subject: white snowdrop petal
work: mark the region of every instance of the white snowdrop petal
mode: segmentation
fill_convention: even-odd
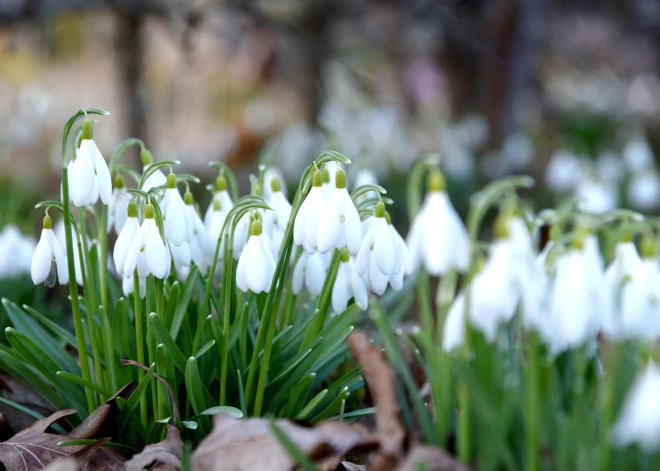
[[[305,283],[309,292],[314,296],[320,295],[326,278],[326,270],[324,263],[320,254],[316,253],[308,257],[305,273]]]
[[[145,255],[148,262],[149,270],[156,278],[163,278],[167,269],[167,259],[165,246],[156,226],[154,226],[147,236],[146,245],[146,253]]]
[[[304,251],[296,262],[292,276],[292,290],[295,295],[299,295],[302,290],[303,283],[305,276],[307,258],[309,255]]]
[[[70,166],[71,174],[69,180],[70,191],[72,200],[76,206],[82,206],[88,203],[93,192],[94,185],[96,184],[96,178],[94,178],[94,169],[90,153],[95,151],[89,149],[90,140],[82,140],[81,145],[77,152],[77,158]]]
[[[343,224],[345,233],[345,242],[349,252],[352,255],[356,255],[360,249],[360,247],[362,240],[362,230],[360,218],[358,212],[349,195],[346,189],[336,191],[343,191],[344,195],[344,220]]]
[[[369,267],[369,279],[371,288],[374,293],[380,296],[383,295],[387,287],[389,280],[388,275],[384,274],[380,271],[375,263],[371,263]]]
[[[320,253],[324,253],[328,252],[335,248],[343,248],[337,242],[340,238],[341,223],[340,220],[340,196],[335,192],[325,213],[322,216],[318,227],[317,240],[317,247]]]
[[[341,262],[333,288],[332,293],[332,303],[333,311],[337,314],[341,313],[346,309],[350,296],[347,275],[345,271],[345,263]]]
[[[464,318],[465,308],[465,299],[463,294],[460,294],[455,300],[450,308],[444,325],[442,347],[447,352],[451,351],[463,345],[465,334],[465,322]]]
[[[98,185],[100,198],[103,204],[109,204],[111,200],[112,190],[112,182],[108,166],[106,162],[95,143],[94,142],[95,158],[95,162],[94,162],[96,177]]]
[[[127,254],[131,244],[133,241],[139,229],[139,224],[137,218],[132,217],[127,219],[127,221],[118,236],[113,252],[113,256],[117,273],[121,275],[124,274],[124,266]]]
[[[359,304],[362,311],[366,310],[368,306],[368,293],[365,285],[362,279],[352,270],[351,277],[351,288],[352,292],[355,302]]]
[[[39,242],[38,242],[32,257],[31,268],[31,276],[35,286],[45,281],[50,271],[52,262],[52,252],[46,234],[47,229],[43,229],[41,235]]]
[[[395,254],[396,250],[387,228],[387,224],[383,217],[378,219],[383,219],[384,224],[379,228],[376,236],[377,241],[374,245],[373,255],[375,265],[382,274],[388,275],[393,271]]]

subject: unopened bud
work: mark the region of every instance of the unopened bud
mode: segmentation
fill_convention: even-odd
[[[148,203],[145,207],[144,213],[146,219],[150,219],[154,218],[154,206],[150,203]]]
[[[175,174],[171,172],[168,176],[167,179],[167,187],[168,189],[172,189],[176,188],[177,182],[176,176]]]
[[[128,217],[132,217],[136,218],[138,214],[138,209],[137,204],[133,201],[129,202],[129,203],[127,211]],[[153,213],[153,205],[152,207],[152,215]]]
[[[339,189],[345,189],[346,187],[346,176],[345,172],[341,169],[337,169],[335,176],[336,182],[336,188]]]
[[[114,179],[114,187],[120,189],[122,189],[124,186],[124,182],[122,176],[119,174],[117,174]]]
[[[43,219],[43,229],[52,229],[52,221],[51,217],[47,214],[46,214]]]
[[[256,220],[252,222],[251,226],[250,235],[254,236],[258,236],[261,235],[262,231],[262,224],[260,220]]]
[[[92,122],[88,119],[87,118],[83,121],[82,126],[82,139],[93,139],[93,129]]]
[[[153,158],[151,153],[148,149],[144,148],[141,151],[140,156],[143,166],[145,166],[149,165],[153,162]]]
[[[225,190],[227,185],[225,176],[224,176],[221,172],[216,179],[216,190],[219,191],[223,191]]]

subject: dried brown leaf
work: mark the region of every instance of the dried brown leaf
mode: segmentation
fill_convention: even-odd
[[[82,471],[123,471],[124,467],[125,457],[114,449],[103,447],[111,439],[105,438],[87,446],[68,457],[76,457],[78,468]]]
[[[71,457],[66,457],[60,458],[55,460],[43,469],[43,471],[78,471],[79,467],[76,459]]]
[[[391,368],[378,349],[371,344],[367,336],[358,332],[348,336],[348,344],[351,351],[361,365],[364,377],[373,399],[376,409],[376,425],[380,440],[380,447],[369,468],[375,471],[392,469],[402,455],[406,433],[400,421],[400,410],[395,385],[395,377]]]
[[[460,462],[454,457],[442,450],[435,447],[417,444],[413,446],[406,457],[395,470],[398,471],[417,471],[422,467],[427,471],[469,471],[470,467]]]
[[[337,467],[337,471],[366,471],[366,467],[364,465],[360,465],[348,462],[342,462],[338,468]]]
[[[214,419],[214,428],[211,434],[203,440],[192,455],[193,471],[250,471],[260,469],[266,469],[272,471],[282,471],[294,469],[295,462],[273,432],[269,421],[265,419],[234,419],[220,413]],[[377,443],[374,437],[344,422],[330,421],[322,423],[315,427],[305,427],[287,420],[277,420],[276,425],[296,446],[300,451],[319,463],[334,456],[338,457],[335,466],[339,464],[342,457],[348,452],[357,448],[372,449]]]
[[[8,440],[0,444],[0,461],[9,469],[13,471],[29,471],[43,468],[55,460],[80,450],[81,446],[63,447],[58,447],[57,443],[69,438],[58,434],[46,433],[46,429],[53,423],[76,412],[72,409],[66,409],[57,412],[46,418],[37,421],[26,429],[18,433]]]
[[[169,465],[175,469],[180,469],[183,450],[183,445],[181,439],[179,430],[173,425],[167,425],[167,434],[165,440],[157,443],[146,446],[142,452],[133,456],[130,460],[125,463],[125,467],[126,471],[139,471],[155,462]]]

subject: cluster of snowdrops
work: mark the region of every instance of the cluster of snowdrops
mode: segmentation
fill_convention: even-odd
[[[292,225],[296,256],[292,258],[292,288],[297,295],[304,290],[317,297],[330,276],[334,277],[331,299],[333,312],[340,315],[353,300],[364,310],[368,307],[370,294],[381,296],[389,288],[401,290],[405,277],[417,272],[443,279],[461,276],[462,283],[451,290],[449,307],[439,326],[441,349],[448,354],[469,355],[470,331],[478,332],[490,345],[504,345],[509,339],[502,328],[516,319],[522,331],[533,333],[542,341],[549,358],[594,344],[599,333],[614,343],[635,341],[648,346],[660,334],[660,303],[657,292],[660,281],[657,246],[652,227],[636,213],[620,211],[598,216],[578,212],[574,205],[535,214],[525,208],[512,184],[482,196],[481,219],[492,204],[498,206],[490,245],[478,243],[479,221],[466,227],[450,203],[438,162],[428,159],[424,164],[427,190],[405,241],[396,230],[388,212],[385,191],[376,184],[361,185],[349,194],[346,169],[349,160],[331,157],[311,166],[301,206],[294,212],[276,173],[264,168],[252,181],[252,203],[237,210],[225,169],[221,166],[207,211],[201,212],[188,186],[197,179],[175,173],[176,162],[154,162],[147,148],[142,148],[143,171],[140,175],[111,161],[110,167],[94,143],[92,121],[85,118],[80,131],[74,159],[67,164],[68,184],[62,195],[79,208],[107,204],[107,229],[116,231],[117,240],[111,252],[102,241],[89,240],[83,225],[74,221],[57,236],[48,210],[43,222],[43,230],[32,259],[31,273],[34,283],[67,283],[72,273],[82,284],[81,246],[96,246],[111,253],[112,271],[122,279],[124,294],[137,291],[144,298],[147,277],[185,279],[193,264],[220,284],[224,283],[219,261],[228,256],[236,259],[235,284],[242,292],[265,293],[276,287],[276,264],[288,226]],[[607,436],[617,445],[636,443],[649,451],[660,445],[660,409],[651,405],[660,390],[660,372],[651,359],[633,386]],[[598,230],[605,225],[615,227],[619,238],[612,261],[606,266],[599,245]],[[550,241],[539,251],[538,234],[541,226],[550,225]],[[121,173],[135,177],[137,188],[127,188]],[[330,270],[333,255],[338,258],[338,270]],[[68,247],[64,238],[71,237],[77,247]],[[648,359],[650,348],[643,350]]]

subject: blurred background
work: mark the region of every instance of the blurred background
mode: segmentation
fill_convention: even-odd
[[[224,160],[236,171],[244,190],[260,159],[278,166],[290,186],[296,184],[303,167],[327,147],[341,151],[354,162],[348,173],[353,182],[359,170],[370,169],[400,204],[392,211],[405,233],[405,177],[412,160],[429,153],[439,153],[455,206],[464,214],[469,195],[489,180],[522,172],[536,177],[539,186],[531,195],[536,209],[551,206],[567,196],[576,195],[586,211],[601,212],[621,205],[654,214],[660,207],[660,183],[654,149],[660,149],[660,3],[656,0],[201,0],[0,0],[0,259],[31,252],[20,234],[38,234],[42,213],[32,209],[37,201],[58,195],[61,130],[67,118],[83,107],[100,107],[113,113],[96,124],[95,140],[107,159],[118,143],[129,136],[143,139],[156,159],[179,159],[186,171],[199,175],[206,184],[216,177],[207,162]],[[0,269],[0,278],[14,276],[15,265]],[[211,197],[198,187],[203,209]],[[138,168],[138,153],[128,156]],[[11,288],[0,282],[0,295]]]

